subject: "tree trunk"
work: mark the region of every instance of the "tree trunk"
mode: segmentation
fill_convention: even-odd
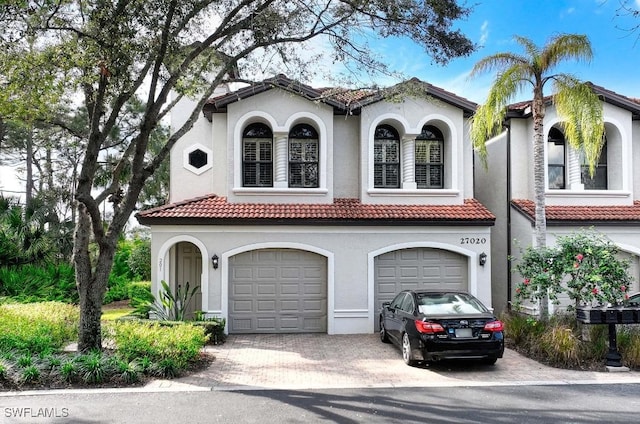
[[[25,195],[25,202],[28,209],[31,206],[33,198],[34,187],[33,174],[33,148],[33,125],[29,125],[28,132],[26,140],[26,172]]]
[[[534,95],[532,108],[534,131],[533,141],[534,169],[534,192],[535,214],[534,235],[535,233],[535,248],[546,248],[545,185],[544,134],[544,128],[543,124],[545,112],[544,107],[544,99],[542,91],[542,85],[538,84],[534,89]],[[547,294],[543,292],[540,302],[540,314],[542,318],[547,318],[549,314],[549,299]]]
[[[534,230],[535,238],[535,247],[542,248],[546,246],[546,228],[545,205],[545,192],[544,131],[543,122],[545,113],[544,108],[544,101],[541,87],[534,90],[533,108],[533,116],[534,134],[533,138],[534,182],[535,224]]]
[[[94,270],[89,251],[89,245],[91,237],[91,221],[84,205],[78,204],[78,219],[74,241],[74,261],[77,287],[79,294],[81,312],[80,316],[78,342],[78,350],[82,352],[102,349],[101,326],[102,303],[106,290],[115,250],[115,241],[105,238],[103,242],[99,244],[99,253]]]

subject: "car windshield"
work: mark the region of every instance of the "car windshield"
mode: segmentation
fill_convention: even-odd
[[[418,305],[418,311],[423,314],[428,315],[458,315],[482,313],[488,312],[487,308],[483,305],[475,298],[463,293],[417,293]]]

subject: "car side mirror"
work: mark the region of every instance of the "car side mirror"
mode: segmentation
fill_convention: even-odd
[[[382,306],[383,309],[392,310],[391,306],[391,302],[384,302],[383,301]]]

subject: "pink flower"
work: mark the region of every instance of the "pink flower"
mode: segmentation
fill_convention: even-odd
[[[593,287],[595,288],[592,289],[592,293],[595,295],[599,294],[598,293],[598,288]]]
[[[577,254],[575,258],[576,258],[577,261],[581,262],[583,260],[584,256],[581,254]]]
[[[577,262],[575,263],[574,264],[574,268],[579,268],[580,264]]]
[[[624,285],[623,284],[620,288],[623,292],[627,290],[627,287]]]
[[[629,295],[625,293],[624,298],[626,300],[630,299],[629,298]]]
[[[528,279],[524,279],[524,285],[528,285],[530,282],[530,280]]]
[[[520,288],[516,288],[516,292],[518,295],[521,291],[521,289]]]

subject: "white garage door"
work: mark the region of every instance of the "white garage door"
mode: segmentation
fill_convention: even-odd
[[[230,258],[229,305],[229,333],[282,333],[327,332],[327,265],[326,258],[318,254],[292,249],[264,249],[246,252]]]
[[[468,276],[467,257],[450,251],[428,248],[413,248],[399,250],[386,253],[375,258],[374,265],[375,293],[374,297],[376,318],[383,302],[390,301],[400,291],[407,289],[443,289],[468,290]]]

